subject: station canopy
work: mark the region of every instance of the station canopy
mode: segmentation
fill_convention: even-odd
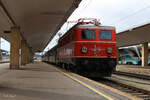
[[[150,42],[150,24],[147,24],[134,28],[133,29],[118,33],[117,36],[117,47],[122,47],[136,45],[141,44],[146,42]]]
[[[11,27],[15,26],[16,25],[20,27],[22,37],[26,40],[30,47],[35,51],[42,51],[47,45],[53,37],[72,13],[78,6],[81,1],[82,0],[0,0],[0,36],[7,40],[8,41],[10,41],[10,33]]]

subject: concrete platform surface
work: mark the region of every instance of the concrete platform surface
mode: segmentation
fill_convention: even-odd
[[[68,77],[64,75],[58,71],[51,65],[46,64],[41,62],[34,62],[33,64],[29,64],[25,66],[21,67],[21,69],[19,70],[10,70],[9,68],[9,64],[0,64],[0,100],[132,100],[128,98],[128,97],[120,95],[116,93],[111,93],[109,92],[111,91],[107,92],[111,94],[104,93],[106,94],[103,94],[107,96],[107,99],[105,96],[97,94],[97,93],[91,90],[85,86]],[[118,96],[113,96],[114,94]]]

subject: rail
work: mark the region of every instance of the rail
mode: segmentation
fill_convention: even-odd
[[[126,92],[135,96],[141,98],[145,100],[150,100],[150,91],[146,90],[136,87],[123,83],[116,81],[110,78],[95,78],[97,79],[92,79],[96,81],[104,84],[117,89],[121,91]]]
[[[126,72],[116,71],[114,72],[113,73],[113,74],[126,76],[131,77],[133,77],[146,80],[150,80],[150,76],[149,75],[145,75],[132,73]]]

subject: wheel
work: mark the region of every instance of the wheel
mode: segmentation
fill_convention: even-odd
[[[70,66],[71,67],[69,67],[71,72],[74,72],[74,67],[71,63]]]
[[[77,73],[78,71],[76,66],[74,66],[73,65],[72,72]]]
[[[67,70],[70,71],[71,71],[71,64],[67,64]]]
[[[63,63],[59,63],[60,68],[63,68]]]
[[[65,69],[65,65],[66,64],[62,63],[62,68]]]

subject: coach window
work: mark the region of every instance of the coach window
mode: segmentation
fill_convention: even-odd
[[[100,40],[112,40],[112,32],[108,30],[103,30],[99,32],[100,34]]]
[[[82,37],[81,35],[82,39],[87,40],[95,40],[95,31],[93,30],[82,30]]]

